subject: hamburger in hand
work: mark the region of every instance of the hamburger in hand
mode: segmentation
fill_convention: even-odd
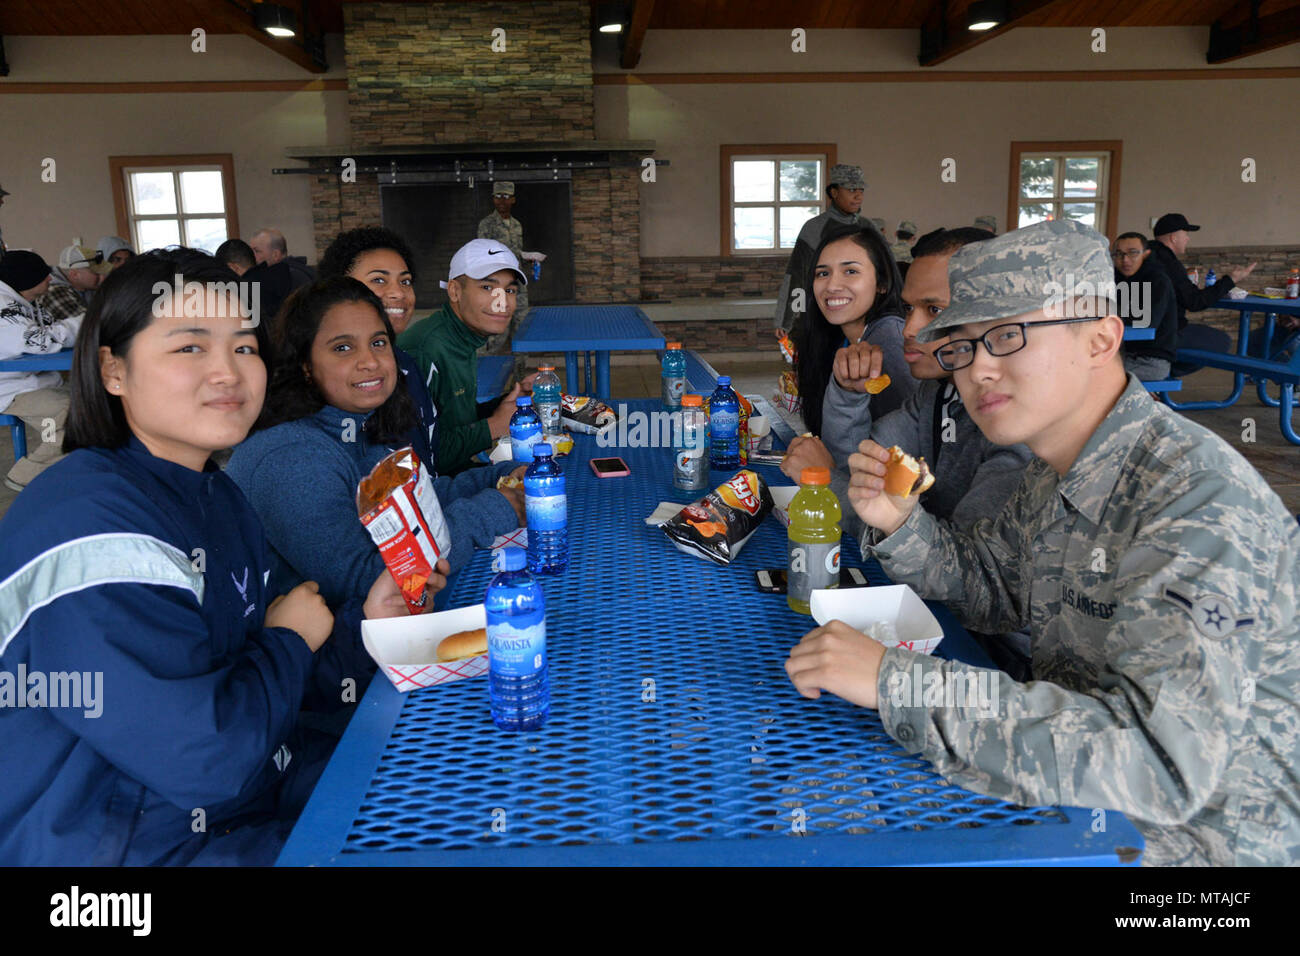
[[[936,476],[930,472],[923,458],[915,458],[897,446],[886,448],[868,438],[859,445],[859,451],[849,457],[850,479],[847,496],[854,510],[864,523],[886,535],[892,534],[905,522],[913,510],[920,495],[932,486]]]

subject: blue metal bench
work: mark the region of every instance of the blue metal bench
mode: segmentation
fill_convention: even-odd
[[[5,414],[0,414],[0,427],[10,427],[15,461],[25,457],[27,450],[24,422],[17,417]]]
[[[1181,391],[1182,383],[1180,379],[1172,378],[1171,379],[1147,381],[1142,382],[1143,386],[1148,392],[1158,394]]]
[[[504,356],[485,356],[478,358],[476,376],[476,400],[481,403],[493,400],[505,392],[507,383],[514,372],[515,360],[513,354]]]
[[[1260,401],[1267,406],[1279,408],[1279,427],[1284,437],[1292,444],[1300,445],[1300,436],[1292,427],[1292,417],[1295,406],[1295,386],[1300,383],[1300,351],[1288,363],[1244,355],[1197,349],[1178,349],[1177,362],[1228,370],[1234,373],[1234,390],[1225,400],[1176,403],[1166,396],[1164,400],[1170,407],[1180,410],[1219,409],[1229,407],[1239,399],[1248,378],[1254,381]],[[1281,388],[1280,398],[1276,399],[1267,394],[1268,381],[1276,382]]]

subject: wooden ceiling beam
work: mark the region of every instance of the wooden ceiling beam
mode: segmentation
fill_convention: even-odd
[[[1274,49],[1300,41],[1300,6],[1295,6],[1261,17],[1259,0],[1242,0],[1211,24],[1209,48],[1206,57],[1208,64],[1222,63]]]
[[[307,39],[303,31],[303,5],[295,0],[280,0],[281,4],[294,11],[298,18],[298,34],[292,38],[277,38],[256,27],[251,14],[241,9],[229,0],[176,0],[179,4],[192,8],[197,18],[196,22],[211,26],[214,33],[223,30],[248,36],[311,73],[324,73],[329,69],[322,53],[318,59],[309,53],[303,44]]]
[[[628,28],[623,40],[621,58],[621,66],[625,69],[633,69],[638,65],[644,40],[654,8],[654,0],[635,0],[634,7]]]
[[[1070,0],[1006,0],[1007,18],[998,26],[987,31],[975,32],[966,29],[967,13],[971,3],[960,0],[934,0],[921,29],[921,48],[918,60],[921,66],[934,66],[977,46],[1012,29],[1028,16],[1065,3]]]

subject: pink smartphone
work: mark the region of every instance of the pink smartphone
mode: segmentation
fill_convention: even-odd
[[[620,457],[590,459],[590,467],[598,478],[609,478],[630,475],[630,469],[626,462]]]

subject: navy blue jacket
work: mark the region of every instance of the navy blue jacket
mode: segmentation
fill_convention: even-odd
[[[267,556],[261,523],[233,482],[211,464],[201,473],[155,457],[134,437],[122,449],[78,449],[35,479],[0,521],[0,696],[25,671],[30,704],[32,675],[42,675],[49,688],[80,674],[86,694],[71,707],[67,696],[46,697],[47,706],[0,705],[0,864],[271,863],[328,752],[321,741],[296,726],[300,706],[314,695],[338,699],[340,674],[358,665],[360,604],[341,609],[333,636],[316,656],[293,630],[265,627]],[[97,678],[102,688],[92,708],[87,698]]]
[[[410,434],[410,442],[423,463],[430,468],[431,477],[437,477],[438,431],[437,410],[423,381],[418,363],[410,354],[394,347],[394,358],[419,417],[419,422]]]

